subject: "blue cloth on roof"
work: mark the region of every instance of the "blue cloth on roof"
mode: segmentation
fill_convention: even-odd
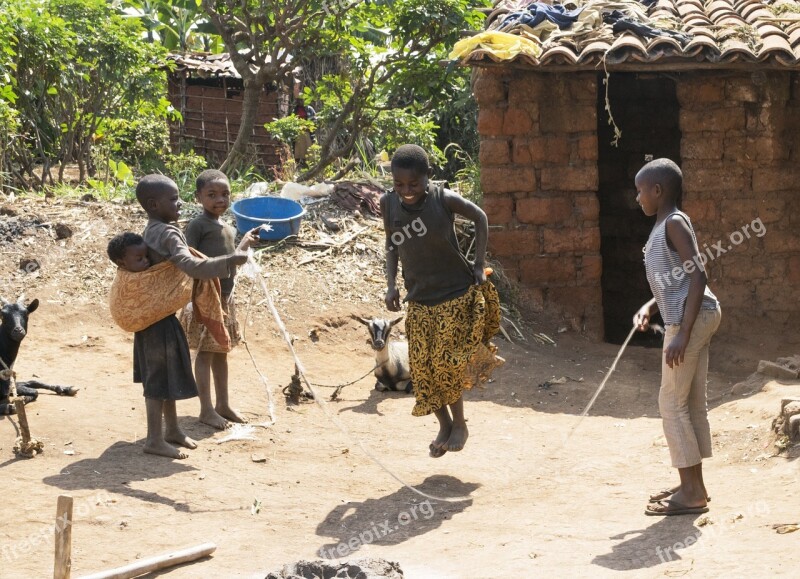
[[[671,37],[677,40],[681,45],[685,45],[690,39],[687,35],[675,31],[657,28],[652,27],[633,20],[625,16],[625,14],[618,10],[613,10],[612,12],[603,14],[603,19],[604,23],[612,25],[612,31],[616,34],[626,31],[631,31],[636,35],[644,39],[648,39],[661,36],[666,37]]]
[[[582,11],[584,7],[582,6],[573,10],[567,10],[561,5],[551,5],[538,2],[534,2],[528,6],[527,10],[512,12],[507,15],[500,29],[502,30],[516,24],[523,24],[533,28],[542,22],[546,19],[555,24],[562,30],[571,27]]]

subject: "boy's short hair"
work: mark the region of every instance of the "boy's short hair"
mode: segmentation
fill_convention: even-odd
[[[110,260],[115,264],[124,259],[127,248],[132,246],[141,245],[146,243],[141,235],[131,232],[124,232],[113,237],[109,242],[107,248],[107,253]]]
[[[417,145],[407,144],[399,147],[395,152],[391,160],[391,169],[410,169],[420,174],[427,174],[430,170],[430,165],[428,156],[424,149]]]
[[[176,183],[172,179],[160,174],[152,174],[144,177],[140,180],[136,187],[136,197],[141,206],[146,209],[146,204],[149,200],[157,197],[166,192],[172,192],[178,190]]]
[[[658,158],[644,165],[639,173],[642,178],[653,184],[660,184],[663,191],[673,199],[679,199],[682,191],[682,184],[683,176],[680,167],[674,162],[667,158]]]
[[[196,192],[200,192],[205,186],[214,181],[221,180],[229,183],[228,177],[221,171],[214,169],[209,169],[200,173],[196,179]]]

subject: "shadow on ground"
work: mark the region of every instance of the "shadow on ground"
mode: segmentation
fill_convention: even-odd
[[[594,558],[592,563],[616,571],[623,571],[650,568],[665,563],[681,560],[680,550],[700,541],[702,533],[695,525],[696,516],[674,516],[659,519],[656,523],[644,528],[630,531],[610,537],[611,540],[623,540],[612,547],[612,551]]]
[[[146,502],[165,505],[181,512],[198,512],[185,502],[154,492],[133,488],[131,483],[146,480],[167,478],[175,474],[198,470],[180,460],[144,454],[142,450],[145,440],[141,439],[134,442],[120,441],[111,445],[98,457],[78,460],[63,468],[59,473],[44,478],[43,483],[67,491],[89,490],[94,491],[102,490]],[[210,437],[215,431],[202,425],[197,425],[196,419],[179,419],[183,430],[196,440]]]
[[[373,388],[366,399],[361,400],[360,403],[354,406],[343,406],[338,409],[339,414],[346,411],[364,414],[375,414],[383,417],[383,413],[380,411],[379,406],[382,402],[392,399],[409,399],[409,408],[413,405],[414,401],[413,394],[407,394],[403,392],[395,392],[393,391],[381,392]]]
[[[472,499],[455,502],[443,502],[422,497],[405,486],[391,494],[375,499],[369,499],[359,502],[349,502],[335,507],[316,530],[318,536],[334,537],[333,541],[320,546],[318,550],[319,556],[325,559],[345,557],[357,552],[364,544],[396,545],[416,536],[425,534],[441,526],[443,522],[462,512],[472,505]],[[415,487],[424,493],[443,498],[467,497],[481,485],[474,483],[468,483],[448,475],[433,475]]]

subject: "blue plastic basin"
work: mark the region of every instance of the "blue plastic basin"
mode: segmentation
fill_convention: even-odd
[[[236,220],[237,229],[241,235],[256,227],[266,224],[272,226],[270,231],[260,231],[261,240],[280,240],[292,235],[298,235],[302,218],[305,213],[304,209],[300,204],[293,200],[276,197],[253,197],[235,201],[231,208]]]

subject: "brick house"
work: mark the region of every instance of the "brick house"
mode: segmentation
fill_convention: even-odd
[[[189,53],[168,55],[175,67],[168,73],[168,97],[173,107],[181,113],[184,121],[170,124],[171,144],[176,150],[187,144],[211,162],[218,165],[225,159],[238,133],[243,107],[243,82],[227,53],[218,54]],[[272,139],[264,128],[264,124],[286,116],[289,112],[289,91],[283,87],[265,86],[261,99],[258,117],[253,130],[250,145],[260,169],[267,170],[280,164],[279,152],[282,146]]]
[[[473,67],[473,92],[479,106],[480,161],[485,210],[490,222],[489,250],[520,287],[529,307],[561,314],[572,328],[619,343],[629,331],[633,312],[651,296],[644,274],[642,249],[655,219],[645,217],[636,203],[633,177],[648,157],[670,157],[684,169],[683,209],[693,218],[701,251],[713,256],[708,267],[710,284],[724,307],[722,332],[793,329],[800,325],[800,16],[797,1],[725,0],[650,0],[636,5],[649,22],[685,35],[659,35],[648,40],[635,32],[615,32],[601,21],[593,39],[536,37],[536,28],[508,25],[505,31],[538,45],[538,57],[524,52],[510,59],[476,45],[461,62]],[[501,0],[486,21],[488,30],[501,30],[507,16],[526,4],[517,0]],[[622,134],[616,147],[605,103]]]

